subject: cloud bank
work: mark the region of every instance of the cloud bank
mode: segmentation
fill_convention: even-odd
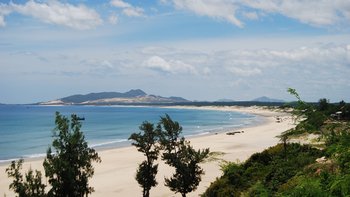
[[[0,4],[0,25],[5,26],[6,24],[4,18],[8,15],[14,12],[27,16],[30,16],[39,20],[46,23],[60,25],[76,29],[90,29],[100,25],[102,21],[99,15],[96,11],[85,6],[81,5],[76,6],[68,3],[62,3],[58,1],[38,2],[31,0],[23,4],[18,4],[11,2],[8,4]]]
[[[201,16],[205,16],[226,21],[242,28],[244,24],[241,18],[253,20],[267,16],[270,14],[279,14],[299,21],[306,24],[316,26],[330,26],[344,23],[349,25],[350,17],[350,1],[346,0],[335,0],[331,1],[327,0],[300,0],[296,1],[284,0],[239,0],[235,1],[227,0],[162,0],[162,2],[170,3],[177,9],[189,11]]]
[[[130,4],[121,0],[113,0],[109,3],[113,6],[119,8],[121,8],[124,15],[131,17],[143,17],[144,15],[144,9],[141,9],[143,8],[133,6]]]
[[[190,11],[202,16],[206,16],[217,19],[221,20],[225,20],[237,26],[242,27],[243,27],[243,23],[239,20],[235,16],[238,6],[230,0],[173,0],[172,2],[177,9],[182,9]]]
[[[158,56],[153,56],[151,57],[145,61],[143,65],[147,68],[153,69],[159,71],[166,73],[175,74],[197,74],[197,72],[195,68],[191,65],[185,63],[179,60],[171,60],[167,61],[164,59]]]
[[[246,20],[262,20],[274,15],[280,15],[300,22],[308,25],[320,27],[330,27],[338,25],[350,25],[350,1],[346,0],[300,0],[296,1],[286,0],[225,0],[158,0],[176,9],[192,13],[199,16],[209,17],[215,20],[228,22],[238,27],[243,28]],[[23,4],[11,2],[7,3],[0,3],[0,26],[6,26],[5,17],[12,13],[17,13],[35,18],[46,23],[60,25],[76,29],[90,29],[102,24],[102,20],[99,14],[93,9],[82,4],[76,5],[55,0],[40,1],[38,0],[30,0]],[[110,9],[119,8],[122,14],[129,17],[144,17],[147,15],[144,7],[135,6],[124,0],[110,0],[109,3],[108,11],[114,11]],[[115,14],[106,19],[113,24],[117,24],[117,18]]]

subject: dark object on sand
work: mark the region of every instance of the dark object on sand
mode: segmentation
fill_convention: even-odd
[[[235,135],[237,133],[244,133],[244,131],[234,131],[232,132],[227,132],[226,135]]]

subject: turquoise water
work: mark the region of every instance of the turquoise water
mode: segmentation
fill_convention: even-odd
[[[52,141],[52,132],[55,126],[54,120],[55,118],[54,113],[58,111],[67,116],[73,113],[86,118],[82,123],[82,130],[90,146],[98,149],[124,146],[131,144],[127,139],[131,133],[140,131],[137,129],[141,123],[146,120],[153,123],[157,123],[160,117],[166,113],[170,115],[173,120],[178,121],[183,128],[183,134],[186,136],[200,135],[212,132],[217,132],[224,131],[231,128],[237,128],[249,125],[257,124],[263,120],[253,115],[234,112],[228,112],[207,110],[180,109],[151,107],[134,107],[112,106],[46,106],[24,105],[0,105],[0,162],[4,162],[17,158],[29,158],[43,156]]]

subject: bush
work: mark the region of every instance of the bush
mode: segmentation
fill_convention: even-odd
[[[304,197],[323,197],[328,196],[326,192],[322,189],[319,179],[311,178],[307,178],[302,176],[292,180],[293,183],[292,183],[288,189],[279,194],[280,196],[297,197],[303,196]]]

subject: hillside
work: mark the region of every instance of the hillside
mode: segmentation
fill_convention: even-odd
[[[204,197],[219,196],[313,196],[321,197],[342,196],[350,196],[350,159],[349,155],[350,149],[350,105],[343,101],[338,104],[334,104],[328,103],[326,99],[322,100],[316,105],[307,103],[299,99],[299,104],[294,108],[293,112],[298,123],[296,127],[286,131],[280,135],[280,143],[267,149],[262,152],[253,154],[249,159],[241,163],[232,162],[228,162],[222,165],[223,175],[215,180],[208,188],[202,196]],[[293,95],[298,95],[295,91],[291,91]]]
[[[99,105],[122,104],[140,104],[145,103],[143,104],[154,103],[170,103],[191,102],[181,97],[165,97],[153,95],[150,95],[139,89],[135,90],[131,90],[127,92],[123,93],[117,92],[109,92],[91,93],[83,95],[79,94],[66,97],[55,100],[44,102],[38,103],[41,105],[58,105],[56,104],[65,105]]]

